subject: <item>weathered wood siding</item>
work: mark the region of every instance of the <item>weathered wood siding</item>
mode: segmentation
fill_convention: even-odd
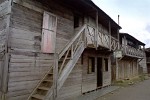
[[[104,68],[103,64],[102,67],[102,87],[107,86],[111,84],[111,66],[110,68],[111,64],[110,66],[111,63],[110,58],[110,54],[106,52],[103,52],[97,51],[93,49],[91,50],[85,50],[83,54],[83,65],[82,72],[83,70],[82,75],[82,79],[83,77],[82,82],[82,93],[83,93],[93,90],[97,89],[97,64],[95,64],[95,72],[90,74],[88,74],[88,57],[95,57],[96,59],[94,60],[98,59],[96,58],[99,57],[103,59],[106,58],[108,58],[108,71],[106,72],[103,70]],[[102,61],[103,63],[103,60]]]
[[[146,57],[144,57],[141,61],[139,58],[139,67],[142,67],[143,71],[143,73],[147,73],[148,71],[146,61]]]
[[[97,71],[96,73],[97,69],[96,71],[97,67],[95,63],[95,72],[93,72],[89,74],[88,71],[88,57],[95,57],[95,53],[91,51],[86,50],[88,51],[85,50],[83,54],[83,66],[82,71],[83,69],[82,75],[83,79],[82,80],[82,93],[89,92],[87,91],[95,90],[97,87]]]
[[[91,18],[92,17],[87,17],[87,23],[91,26],[96,28],[96,23],[95,19]],[[109,34],[108,27],[107,28],[105,27],[100,23],[98,25],[99,31],[105,33],[105,34]],[[109,26],[109,25],[108,24],[108,26]],[[116,34],[117,34],[117,33],[116,32]]]
[[[41,38],[42,26],[43,16],[43,12],[38,12],[18,4],[14,3],[13,5],[12,12],[12,16],[11,20],[12,20],[11,24],[12,30],[11,48],[14,49],[24,49],[29,51],[40,52],[41,52]],[[55,5],[53,9],[54,9],[53,12],[49,11],[47,12],[50,12],[56,15],[57,17],[58,22],[57,31],[56,47],[56,51],[59,52],[73,35],[74,31],[73,24],[73,14],[66,9],[60,7],[62,6],[55,4],[52,1],[49,6],[52,7]],[[41,6],[40,10],[41,9],[44,7],[40,5]],[[34,0],[35,4],[37,3]],[[32,5],[31,3],[30,5]],[[44,9],[43,10],[44,12]]]
[[[133,59],[129,59],[131,60],[123,60],[119,61],[118,72],[118,80],[121,79],[128,79],[129,77],[129,79],[133,77],[138,75],[138,65],[136,64],[138,64],[137,60]]]
[[[50,6],[49,4],[50,9],[45,6],[42,4],[33,0],[19,0],[20,2],[17,3],[18,0],[14,0],[15,1],[12,6],[10,30],[10,35],[9,44],[10,50],[9,50],[11,54],[10,56],[9,71],[9,75],[8,88],[7,99],[10,100],[26,100],[29,95],[31,92],[35,87],[39,81],[47,71],[53,64],[54,60],[54,55],[52,54],[43,54],[41,51],[41,39],[42,29],[43,15],[44,11],[50,12],[56,15],[58,21],[56,39],[56,51],[59,52],[73,35],[74,30],[73,25],[73,16],[72,12],[58,4],[55,3],[51,1]],[[27,5],[22,5],[25,4]]]
[[[97,53],[96,54],[94,49],[92,50],[85,50],[83,54],[78,61],[78,62],[69,76],[61,89],[58,93],[58,95],[57,100],[69,100],[74,99],[78,96],[83,94],[81,93],[83,93],[93,90],[97,89],[97,67],[95,64],[95,72],[91,74],[88,74],[88,57],[96,57],[94,58],[98,57],[107,58],[109,59],[108,62],[109,62],[108,67],[108,72],[104,72],[103,70],[103,76],[102,78],[103,84],[101,85],[106,86],[107,86],[111,84],[111,73],[110,62],[111,64],[110,59],[108,58],[110,58],[109,54],[102,54],[101,52]]]
[[[81,56],[74,68],[65,82],[63,86],[58,93],[58,95],[57,100],[72,100],[72,99],[77,97],[78,96],[82,94],[81,90],[82,84],[82,73],[83,69],[82,71]]]
[[[8,68],[7,70],[8,66],[4,66],[6,65],[4,64],[6,60],[5,58],[7,57],[5,55],[7,51],[7,38],[9,30],[10,14],[11,8],[11,4],[10,0],[0,0],[0,99],[3,99],[1,98],[3,94],[4,97],[4,92],[8,91],[7,90],[7,77],[8,73],[7,75]]]

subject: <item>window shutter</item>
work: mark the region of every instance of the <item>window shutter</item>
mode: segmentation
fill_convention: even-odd
[[[44,12],[43,19],[42,35],[42,38],[41,49],[43,53],[55,53],[56,35],[57,21],[57,17],[54,15],[50,13],[46,12]]]

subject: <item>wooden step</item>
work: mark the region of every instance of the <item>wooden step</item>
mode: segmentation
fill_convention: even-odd
[[[47,79],[46,79],[42,81],[49,82],[53,82],[53,80]]]
[[[44,98],[44,96],[39,94],[35,94],[31,96],[33,97],[31,98],[35,98],[39,100],[43,100]]]
[[[53,72],[51,72],[47,74],[52,75],[53,75]]]
[[[44,90],[48,91],[50,89],[47,87],[38,87],[38,89]]]
[[[59,62],[63,62],[64,59],[60,59],[58,62],[61,63]],[[72,59],[70,58],[66,58],[67,61]]]

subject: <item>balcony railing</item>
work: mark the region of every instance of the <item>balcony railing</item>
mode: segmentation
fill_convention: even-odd
[[[87,32],[88,30],[87,34],[88,32],[87,37],[87,42],[88,46],[95,46],[100,47],[98,46],[102,47],[107,48],[111,50],[115,50],[119,48],[118,47],[119,43],[117,39],[106,33],[99,31],[100,32],[96,32],[96,28],[92,27],[89,25],[87,25]]]
[[[137,49],[127,45],[123,45],[122,44],[121,49],[123,53],[123,55],[131,56],[136,57],[144,57],[145,56],[145,52],[141,49]]]

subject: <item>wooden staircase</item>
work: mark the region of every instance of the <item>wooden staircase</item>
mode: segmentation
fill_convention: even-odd
[[[54,99],[53,98],[52,95],[54,91],[55,85],[57,88],[57,90],[58,92],[63,85],[65,81],[71,72],[78,60],[84,50],[86,46],[86,37],[85,33],[86,25],[84,25],[76,32],[74,37],[67,43],[65,47],[58,55],[58,60],[56,66],[54,66],[50,67],[49,71],[47,72],[37,85],[33,91],[30,95],[27,100],[51,100],[50,98]],[[56,74],[54,70],[54,68],[58,68],[57,82],[54,84],[55,81],[54,78]]]

